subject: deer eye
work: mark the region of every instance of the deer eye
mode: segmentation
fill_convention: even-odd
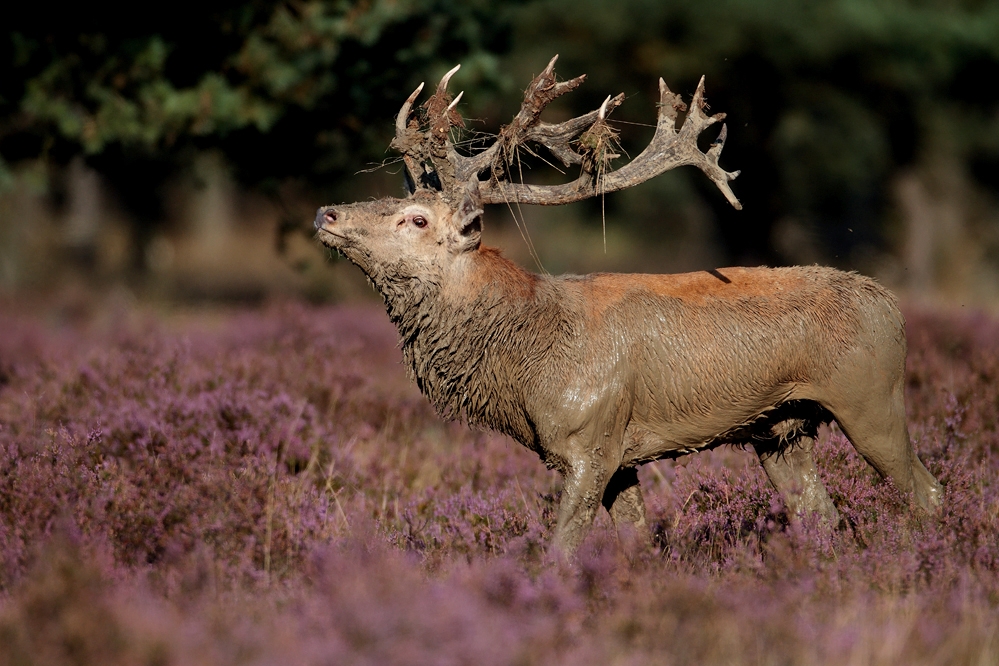
[[[421,216],[415,216],[412,221],[414,225],[418,228],[425,228],[428,224],[426,219]]]

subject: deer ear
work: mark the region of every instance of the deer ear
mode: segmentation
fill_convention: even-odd
[[[469,180],[465,187],[459,204],[452,216],[453,227],[457,233],[453,248],[455,252],[463,252],[477,249],[481,241],[482,220],[483,210],[480,198],[478,178],[474,175]]]

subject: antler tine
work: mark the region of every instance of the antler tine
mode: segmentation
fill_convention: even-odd
[[[659,81],[660,100],[658,104],[658,116],[657,129],[662,126],[662,131],[667,132],[672,134],[676,134],[676,121],[679,111],[685,111],[687,107],[679,94],[672,93],[662,77]]]
[[[738,210],[742,210],[742,205],[732,191],[727,182],[736,179],[742,171],[726,172],[719,167],[718,160],[727,138],[727,125],[723,123],[719,135],[709,148],[705,156],[711,170],[701,169],[709,176],[733,207]]]
[[[598,119],[603,121],[606,117],[607,113],[607,107],[613,97],[609,94],[601,105],[598,111]]]
[[[440,80],[434,93],[424,106],[427,110],[428,117],[432,125],[443,117],[446,117],[453,108],[451,104],[451,98],[447,90],[448,83],[454,74],[460,69],[461,65],[458,64],[447,72]]]
[[[421,82],[417,88],[410,95],[403,104],[396,118],[396,131],[397,137],[404,133],[407,128],[408,118],[413,104],[425,86],[425,82]]]
[[[512,124],[519,124],[526,127],[536,121],[545,107],[558,97],[576,88],[585,81],[585,74],[563,82],[556,82],[554,66],[558,58],[557,54],[549,63],[547,67],[531,82],[525,91],[524,99],[520,110]]]
[[[544,73],[550,76],[553,75],[554,71],[555,64],[559,58],[559,54],[555,54],[550,60],[544,71]]]
[[[410,177],[413,183],[419,183],[422,175],[420,146],[422,142],[422,135],[417,127],[409,128],[409,117],[413,104],[424,88],[425,82],[421,82],[405,101],[396,117],[396,135],[390,146],[400,151],[403,155],[403,159]]]
[[[708,116],[703,112],[707,105],[704,100],[705,94],[705,78],[702,74],[694,93],[689,112],[680,131],[681,136],[680,141],[686,141],[686,145],[692,148],[687,150],[691,159],[688,163],[698,167],[712,180],[732,206],[738,210],[742,210],[742,205],[732,191],[728,183],[738,177],[740,171],[726,172],[719,166],[718,161],[727,136],[727,127],[723,122],[721,131],[706,153],[702,153],[696,146],[697,136],[710,125],[723,121],[726,117],[725,112]]]
[[[426,110],[431,132],[431,140],[439,145],[448,141],[448,130],[454,125],[463,126],[463,122],[460,116],[455,110],[450,96],[447,90],[448,83],[454,74],[461,68],[460,64],[454,67],[445,74],[440,81],[434,93],[423,106]]]
[[[704,99],[704,85],[705,77],[702,75],[696,88],[693,97],[688,115],[683,125],[686,129],[687,123],[691,123],[690,131],[698,133],[708,126],[724,119],[727,115],[723,113],[716,114],[712,116],[708,116],[703,112],[707,105]]]
[[[446,73],[442,78],[438,85],[438,92],[442,91],[446,91],[450,79],[460,68],[462,64],[458,64]]]
[[[430,140],[435,147],[434,151],[441,160],[454,149],[450,146],[449,133],[450,128],[454,126],[464,126],[463,120],[455,108],[457,100],[452,100],[447,90],[448,83],[453,75],[461,68],[460,64],[454,67],[445,74],[440,81],[434,94],[424,105],[430,127]]]

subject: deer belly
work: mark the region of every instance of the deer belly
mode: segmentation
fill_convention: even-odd
[[[625,431],[623,464],[636,464],[666,457],[673,457],[727,443],[741,443],[732,437],[788,399],[794,390],[790,387],[782,386],[764,396],[759,396],[754,399],[725,404],[721,401],[706,411],[694,414],[660,413],[643,414],[637,409]]]

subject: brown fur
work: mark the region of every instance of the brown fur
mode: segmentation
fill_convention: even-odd
[[[404,359],[419,387],[442,415],[504,432],[531,449],[566,477],[555,540],[568,553],[581,542],[601,501],[616,520],[644,525],[644,509],[633,466],[726,443],[753,445],[770,479],[796,514],[815,511],[832,523],[839,519],[813,465],[812,446],[818,423],[834,417],[864,457],[926,510],[938,502],[939,485],[913,454],[906,429],[902,392],[905,349],[904,323],[893,295],[869,278],[824,267],[732,268],[677,275],[603,274],[555,277],[532,275],[479,243],[479,225],[467,222],[478,212],[474,189],[455,211],[435,194],[422,191],[412,198],[319,209],[319,239],[340,251],[362,268],[385,298],[388,313],[401,334]]]

